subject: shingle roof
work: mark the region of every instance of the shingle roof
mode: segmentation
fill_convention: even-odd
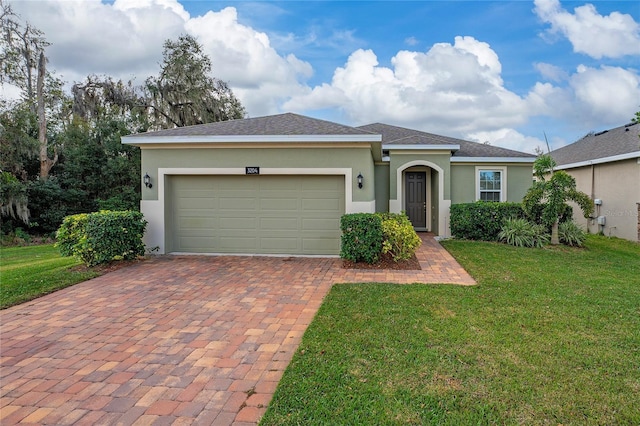
[[[636,123],[629,123],[629,124],[604,131],[596,133],[590,133],[574,143],[550,152],[559,166],[617,156],[636,152],[640,152],[640,124]]]
[[[501,158],[506,157],[529,158],[535,158],[535,155],[513,150],[459,139],[405,128],[378,123],[358,127],[358,128],[382,135],[383,144],[404,145],[459,145],[461,148],[452,155],[453,158],[460,157],[492,157]]]
[[[211,136],[235,136],[240,135],[244,136],[277,135],[350,135],[371,134],[364,130],[328,121],[308,117],[292,113],[286,113],[270,116],[233,120],[177,128],[144,133],[129,136],[138,138],[155,137]]]
[[[395,126],[378,123],[357,127],[353,127],[291,113],[284,113],[270,116],[233,120],[204,124],[130,135],[122,138],[127,143],[145,143],[156,138],[162,139],[169,138],[188,139],[202,137],[227,139],[225,137],[246,137],[255,139],[261,136],[291,136],[295,137],[314,136],[350,136],[372,140],[381,135],[383,144],[426,145],[456,145],[461,147],[453,154],[453,158],[468,157],[488,157],[502,158],[506,157],[529,158],[534,158],[534,155],[507,149],[419,131]]]

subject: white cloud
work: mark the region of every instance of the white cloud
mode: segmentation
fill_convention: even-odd
[[[493,146],[497,146],[530,153],[536,153],[536,150],[541,150],[546,152],[546,141],[533,137],[526,136],[513,129],[505,128],[492,131],[482,131],[471,133],[467,135],[467,140],[483,143],[488,143]]]
[[[617,58],[626,55],[640,55],[640,26],[631,15],[613,12],[607,16],[600,15],[592,4],[588,4],[574,8],[574,14],[569,13],[561,7],[559,0],[535,0],[535,11],[541,20],[552,25],[549,32],[553,34],[559,33],[567,37],[572,44],[575,52],[586,54],[599,60],[604,57]]]
[[[295,96],[283,107],[298,110],[332,108],[341,108],[352,122],[361,124],[376,121],[387,122],[454,136],[461,136],[466,133],[480,129],[499,129],[520,124],[525,120],[526,105],[523,99],[504,88],[501,76],[501,65],[497,55],[487,43],[478,41],[472,37],[455,37],[455,44],[439,43],[426,52],[400,51],[391,59],[392,68],[379,65],[377,56],[370,50],[357,50],[348,59],[345,65],[336,69],[331,84],[322,84],[300,96]]]
[[[630,116],[638,107],[640,100],[640,77],[637,73],[618,67],[603,66],[595,68],[580,66],[575,74],[571,77],[570,85],[575,95],[576,104],[581,116],[592,122],[601,122],[613,124],[620,123],[620,117],[626,117],[627,121]]]
[[[25,19],[44,32],[46,39],[52,44],[46,49],[51,69],[55,70],[70,82],[81,80],[91,73],[100,74],[107,74],[117,78],[128,79],[136,75],[142,81],[149,75],[157,73],[157,65],[161,58],[162,46],[165,39],[175,37],[184,31],[184,11],[178,14],[180,6],[176,3],[174,8],[166,8],[167,1],[141,1],[137,2],[117,1],[111,5],[96,0],[78,1],[59,1],[17,2],[13,4],[15,10]]]
[[[566,80],[569,77],[568,73],[561,68],[557,66],[551,64],[545,63],[535,63],[534,66],[543,77],[544,78],[553,81],[558,82]]]
[[[628,121],[637,109],[640,98],[640,76],[634,71],[618,67],[602,66],[598,68],[593,68],[582,65],[577,68],[576,72],[568,76],[567,86],[554,86],[549,83],[537,83],[528,94],[527,99],[531,114],[544,115],[557,118],[585,129],[607,125],[617,126]]]
[[[218,12],[209,11],[203,16],[190,19],[185,26],[186,30],[197,37],[204,46],[212,61],[216,77],[228,82],[252,116],[256,116],[278,112],[280,102],[292,95],[300,93],[304,89],[300,82],[312,75],[313,70],[310,64],[290,54],[285,57],[279,55],[271,45],[268,35],[238,22],[236,8],[228,7]]]
[[[404,43],[410,46],[415,46],[419,44],[419,40],[415,37],[414,36],[410,36],[404,40]]]

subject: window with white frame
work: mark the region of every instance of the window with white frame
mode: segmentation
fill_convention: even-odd
[[[505,201],[506,177],[506,170],[503,168],[488,169],[476,168],[477,190],[477,200],[486,201],[493,201],[498,202]]]

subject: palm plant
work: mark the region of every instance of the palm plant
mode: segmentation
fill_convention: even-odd
[[[527,215],[532,215],[537,205],[543,205],[540,221],[551,229],[551,244],[560,244],[558,233],[559,219],[564,210],[567,201],[572,201],[578,204],[586,218],[590,217],[594,210],[594,203],[588,195],[576,189],[576,180],[564,170],[555,171],[556,163],[549,154],[539,156],[534,163],[534,173],[537,179],[528,191],[523,200],[523,206]]]

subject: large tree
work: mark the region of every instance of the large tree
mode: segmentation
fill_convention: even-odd
[[[523,199],[523,205],[526,213],[530,216],[534,216],[536,212],[541,211],[537,207],[542,205],[541,214],[540,221],[552,229],[551,244],[559,244],[558,228],[560,218],[566,208],[567,201],[572,201],[578,204],[586,219],[594,212],[594,204],[590,197],[576,188],[576,180],[564,170],[554,170],[557,164],[550,154],[538,156],[534,164],[534,172],[536,180]]]
[[[2,31],[0,38],[0,84],[11,84],[17,87],[21,92],[21,101],[27,106],[37,123],[38,156],[40,163],[40,177],[46,180],[51,169],[58,159],[57,145],[50,150],[47,132],[48,115],[58,112],[62,109],[63,99],[61,88],[62,82],[46,69],[47,59],[44,51],[49,44],[45,39],[42,32],[28,23],[22,22],[19,16],[15,14],[10,5],[0,0],[0,27]]]
[[[125,82],[121,80],[114,81],[110,76],[99,77],[94,75],[90,75],[82,82],[78,82],[73,85],[71,90],[73,99],[72,110],[74,119],[84,121],[92,126],[104,119],[117,117],[127,121],[132,125],[130,132],[145,132],[149,126],[147,114],[146,100],[141,98],[139,93],[141,89],[135,86],[132,81]]]
[[[166,40],[164,44],[163,58],[159,75],[147,78],[145,86],[147,106],[150,110],[153,129],[172,128],[242,118],[246,115],[244,108],[226,83],[211,76],[212,66],[210,59],[203,51],[202,47],[194,37],[189,35],[182,35],[176,40]]]

